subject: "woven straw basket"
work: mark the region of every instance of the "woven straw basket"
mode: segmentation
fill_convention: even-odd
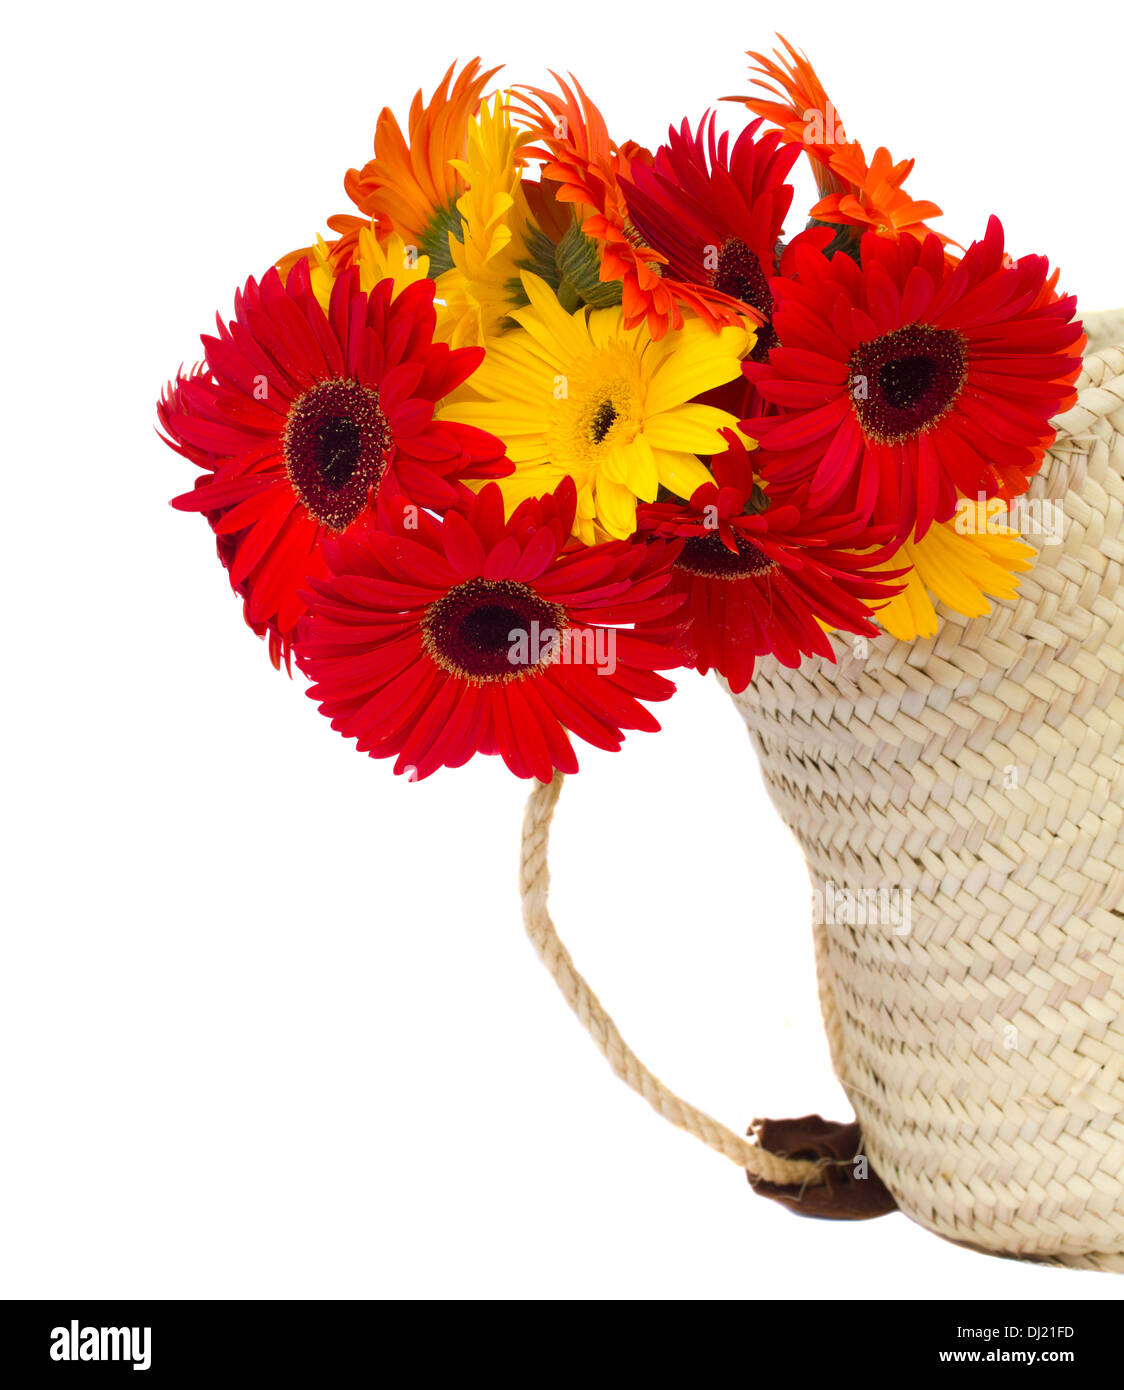
[[[855,652],[852,639],[837,639],[838,665],[813,660],[793,672],[768,659],[736,702],[750,730],[772,798],[803,848],[813,880],[820,998],[835,1069],[855,1109],[871,1165],[906,1215],[941,1235],[986,1251],[1088,1268],[1124,1271],[1124,347],[1124,313],[1087,318],[1089,346],[1076,405],[1057,421],[1058,438],[1028,496],[1061,506],[1062,539],[1027,536],[1040,552],[1016,599],[975,620],[942,611],[938,636],[911,644],[884,637]],[[894,903],[884,915],[863,909]]]
[[[884,636],[861,650],[837,637],[837,664],[813,661],[792,672],[767,659],[737,703],[753,737],[771,795],[804,849],[813,881],[820,997],[835,1069],[856,1110],[858,1125],[830,1125],[818,1118],[756,1122],[748,1139],[672,1092],[634,1053],[563,945],[549,911],[549,833],[564,777],[534,786],[524,819],[519,883],[527,933],[562,994],[617,1075],[663,1116],[745,1170],[757,1190],[807,1214],[860,1219],[897,1208],[933,1231],[982,1251],[1087,1268],[1124,1271],[1124,348],[1124,312],[1086,318],[1089,347],[1074,406],[1056,423],[1059,434],[1020,517],[1051,533],[1015,600],[974,621],[945,611],[937,638],[905,644]]]

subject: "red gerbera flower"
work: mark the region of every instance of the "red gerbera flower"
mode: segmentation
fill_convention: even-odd
[[[568,478],[553,495],[523,502],[505,523],[501,491],[492,483],[438,520],[384,493],[379,502],[379,528],[334,539],[325,546],[330,575],[312,582],[296,648],[299,667],[315,682],[309,692],[337,729],[372,757],[396,756],[395,771],[420,780],[442,766],[460,766],[477,752],[500,755],[515,775],[549,781],[554,770],[578,770],[568,731],[603,749],[618,750],[624,729],[658,730],[659,724],[638,700],[663,700],[675,687],[655,671],[680,664],[676,652],[617,625],[661,618],[681,601],[666,593],[675,544],[614,542],[584,548],[569,542],[576,506],[576,487]]]
[[[336,280],[327,316],[311,291],[307,263],[301,262],[284,285],[275,269],[236,296],[236,319],[203,341],[209,370],[181,377],[162,401],[158,412],[169,444],[206,471],[191,491],[173,500],[177,509],[203,512],[220,539],[220,550],[253,628],[273,634],[270,646],[287,643],[304,606],[299,593],[310,579],[327,573],[320,547],[324,537],[362,524],[389,469],[395,490],[407,491],[419,505],[442,508],[458,495],[460,479],[501,476],[510,470],[501,441],[477,428],[433,419],[435,403],[465,380],[482,359],[482,348],[453,349],[434,342],[433,282],[417,281],[392,300],[393,282],[384,280],[368,295],[359,289],[358,271],[350,270]]]
[[[898,593],[897,572],[871,573],[890,558],[896,546],[870,547],[883,536],[867,531],[856,517],[827,519],[808,512],[803,497],[769,500],[756,485],[750,454],[734,431],[727,431],[729,451],[710,460],[716,483],[700,486],[687,504],[650,504],[639,509],[638,524],[653,535],[684,538],[684,547],[673,564],[671,590],[686,597],[680,641],[685,663],[705,674],[713,666],[738,693],[751,681],[757,657],[770,653],[787,667],[796,668],[806,654],[836,659],[825,627],[873,637],[878,633],[870,611]]]
[[[800,152],[797,146],[784,147],[776,130],[756,139],[761,119],[744,128],[730,149],[728,132],[716,138],[714,113],[693,134],[687,121],[669,131],[668,143],[658,148],[650,165],[636,163],[621,181],[632,222],[647,245],[663,254],[671,277],[714,290],[757,310],[766,323],[759,330],[753,356],[760,361],[776,340],[769,323],[774,306],[768,280],[777,270],[776,250],[794,190],[785,181]]]
[[[812,508],[850,512],[893,527],[901,538],[952,517],[959,495],[1009,498],[1025,490],[1053,437],[1049,419],[1072,403],[1084,339],[1072,296],[1059,297],[1045,258],[1029,255],[1014,263],[1004,254],[1002,227],[993,216],[983,241],[973,243],[959,263],[949,262],[937,237],[893,242],[868,233],[861,243],[861,268],[847,255],[827,256],[806,246],[794,252],[795,279],[774,279],[775,325],[782,345],[771,350],[767,364],[746,362],[743,372],[778,413],[754,420],[749,432],[761,442],[760,469],[765,479],[788,487],[807,486]]]

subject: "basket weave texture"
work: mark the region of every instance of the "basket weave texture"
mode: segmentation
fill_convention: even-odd
[[[835,1069],[860,1119],[869,1159],[905,1213],[932,1231],[983,1250],[1068,1265],[1124,1271],[1124,346],[1124,314],[1088,318],[1090,344],[1075,406],[1057,421],[1058,438],[1028,496],[1043,519],[1061,509],[1062,540],[1027,534],[1040,551],[1016,598],[973,620],[943,610],[936,638],[903,644],[883,634],[865,651],[836,636],[837,666],[817,659],[792,672],[768,658],[736,703],[749,727],[771,796],[803,848],[813,880],[820,998]]]

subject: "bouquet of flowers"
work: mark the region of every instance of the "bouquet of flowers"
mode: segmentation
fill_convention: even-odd
[[[1072,403],[1085,337],[1043,256],[1009,254],[996,218],[966,247],[930,227],[940,210],[904,189],[913,165],[850,139],[809,62],[788,44],[772,58],[751,53],[757,95],[729,98],[754,117],[736,134],[719,133],[714,112],[672,126],[656,149],[612,138],[596,105],[575,80],[489,90],[497,73],[474,60],[412,103],[405,131],[387,109],[377,118],[373,158],[343,178],[354,212],[327,218],[331,235],[287,255],[236,293],[233,318],[202,339],[205,361],[167,386],[157,408],[166,442],[200,471],[173,506],[205,516],[248,622],[278,666],[296,664],[335,729],[414,779],[494,753],[518,776],[546,781],[578,769],[571,737],[616,750],[628,729],[659,729],[648,706],[672,695],[669,669],[717,670],[737,693],[766,653],[792,668],[810,654],[834,660],[831,632],[907,640],[935,633],[938,603],[970,616],[1013,596],[1033,553],[1009,521],[1054,436],[1048,421]],[[793,229],[791,171],[803,152],[821,197]]]

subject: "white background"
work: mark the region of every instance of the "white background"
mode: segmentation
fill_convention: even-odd
[[[524,787],[491,760],[411,786],[353,752],[245,629],[203,522],[166,505],[193,475],[152,433],[155,396],[244,279],[348,209],[341,175],[365,160],[381,105],[404,114],[416,86],[430,91],[449,61],[479,53],[522,81],[572,69],[601,104],[614,134],[655,144],[668,123],[746,87],[744,48],[769,48],[776,27],[810,52],[853,137],[917,159],[911,191],[944,205],[943,229],[965,242],[998,210],[1014,252],[1047,251],[1089,309],[1120,304],[1119,23],[1112,6],[784,5],[429,4],[262,5],[23,6],[5,18],[6,246],[3,443],[6,586],[5,912],[0,973],[0,1293],[7,1296],[1054,1297],[1115,1297],[1115,1280],[988,1259],[946,1244],[897,1216],[858,1226],[801,1221],[753,1196],[736,1170],[657,1118],[610,1075],[523,940],[514,882]],[[767,800],[743,729],[717,684],[687,674],[660,736],[635,736],[621,755],[588,754],[564,793],[555,840],[556,921],[636,1050],[672,1085],[740,1129],[756,1114],[849,1113],[831,1072],[816,1010],[803,863]]]

